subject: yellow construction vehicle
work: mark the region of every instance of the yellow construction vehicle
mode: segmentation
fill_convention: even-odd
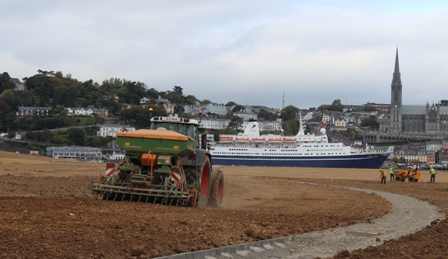
[[[406,169],[408,170],[395,170],[395,181],[402,181],[402,182],[406,181],[407,178],[408,182],[418,182],[418,181],[420,178],[420,171],[411,169]]]

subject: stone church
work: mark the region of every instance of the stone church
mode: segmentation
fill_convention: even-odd
[[[393,135],[409,134],[442,135],[446,135],[448,132],[448,106],[441,106],[439,103],[435,104],[429,104],[418,106],[402,105],[402,87],[401,76],[399,67],[398,48],[396,52],[395,67],[391,87],[391,97],[390,120],[382,125],[381,126],[380,131],[386,132]]]
[[[364,132],[362,140],[366,143],[403,141],[418,140],[440,140],[448,138],[448,106],[442,106],[438,103],[422,105],[402,105],[402,87],[401,76],[399,67],[398,48],[396,52],[394,72],[391,87],[391,93],[390,112],[389,116],[378,120],[380,124],[379,131]]]

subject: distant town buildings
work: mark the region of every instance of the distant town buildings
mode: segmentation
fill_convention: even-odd
[[[17,116],[25,117],[28,116],[48,116],[52,109],[51,107],[27,107],[21,106],[23,107],[19,107],[17,112],[16,113]]]
[[[107,109],[101,108],[96,108],[92,106],[88,106],[84,108],[82,107],[66,107],[65,110],[67,111],[67,115],[85,115],[90,116],[94,114],[98,116],[104,117],[108,117],[108,113]]]
[[[101,159],[102,157],[102,152],[101,148],[89,147],[71,146],[53,147],[47,147],[45,155],[47,156],[61,158],[66,158],[87,159]]]
[[[97,131],[97,136],[105,137],[109,136],[112,137],[116,137],[116,133],[119,132],[127,131],[129,132],[137,130],[135,128],[135,127],[119,125],[105,124],[100,127],[99,131]]]

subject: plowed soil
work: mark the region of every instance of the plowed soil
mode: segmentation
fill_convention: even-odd
[[[351,186],[399,193],[427,200],[441,208],[446,213],[448,209],[448,178],[445,172],[439,172],[435,184],[429,184],[429,174],[424,170],[422,178],[418,183],[400,182],[389,182],[385,185],[379,185],[379,170],[295,168],[224,167],[225,183],[224,203],[221,208],[195,208],[131,202],[114,202],[91,199],[90,186],[105,170],[105,164],[91,163],[18,154],[0,151],[0,258],[150,258],[298,234],[323,229],[368,221],[383,215],[391,209],[390,204],[375,195],[331,187],[331,185]],[[448,249],[446,238],[448,231],[448,224],[444,221],[414,234],[379,246],[357,251],[340,253],[334,258],[446,258]],[[299,182],[320,183],[316,184],[304,184]],[[396,222],[403,225],[407,222]]]

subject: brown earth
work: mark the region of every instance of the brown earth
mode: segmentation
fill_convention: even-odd
[[[387,213],[391,208],[389,203],[372,194],[331,187],[330,185],[352,186],[404,194],[426,200],[438,206],[444,213],[448,213],[448,174],[439,171],[435,184],[429,184],[429,174],[425,170],[419,183],[395,182],[379,185],[378,170],[357,169],[223,167],[225,182],[224,202],[221,208],[189,208],[130,202],[117,202],[93,200],[90,195],[90,183],[104,173],[105,165],[25,155],[0,151],[0,258],[148,258],[237,244],[285,236],[372,220]],[[333,258],[448,258],[446,237],[448,233],[448,224],[444,221],[414,234],[388,242],[383,245],[349,253],[344,251]],[[298,181],[317,183],[322,185],[303,184]]]

